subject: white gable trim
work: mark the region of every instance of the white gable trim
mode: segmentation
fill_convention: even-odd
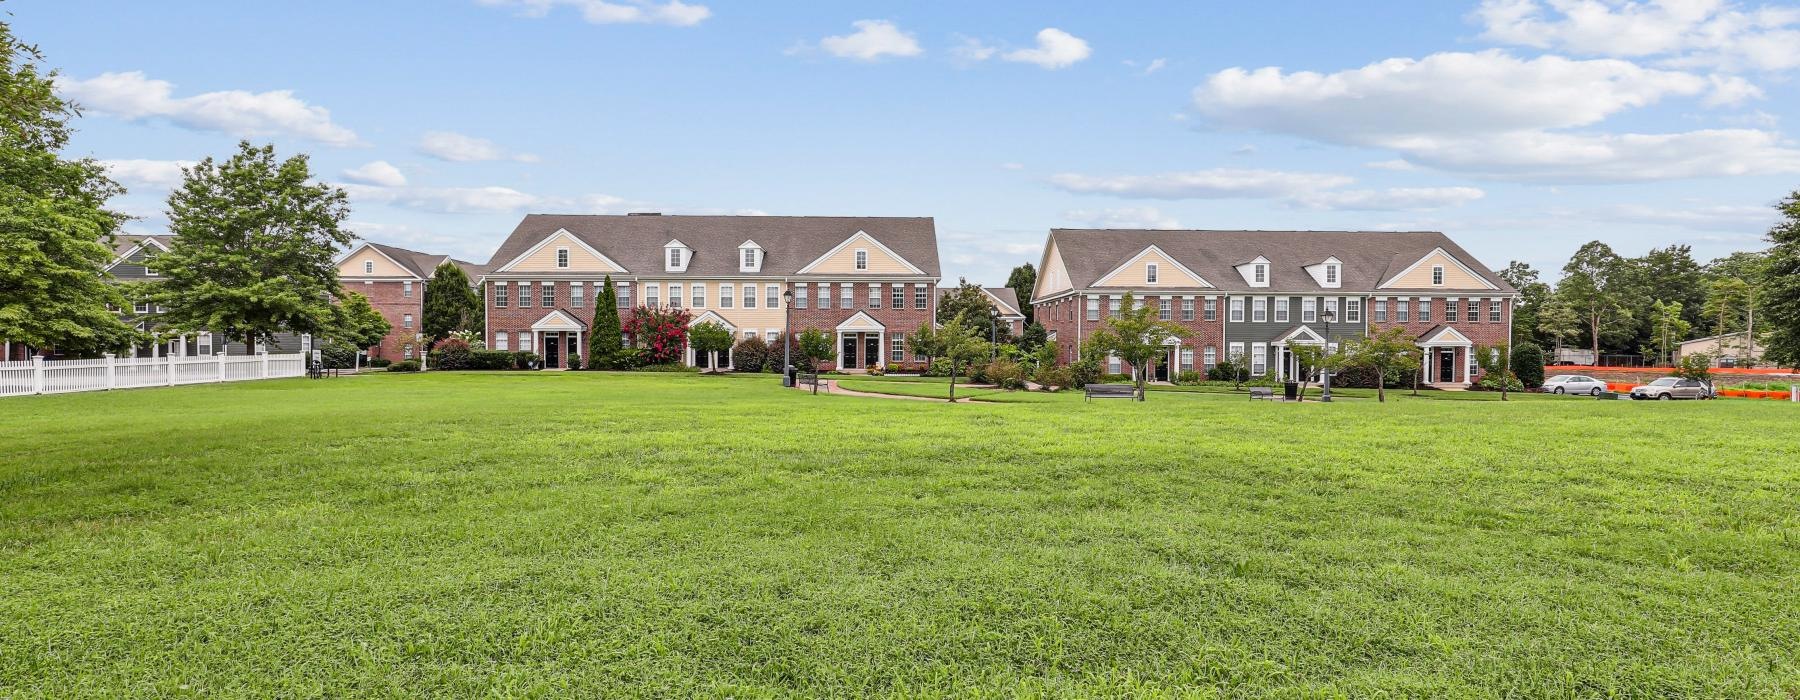
[[[919,268],[865,232],[860,230],[821,256],[801,268],[794,274],[809,274],[813,269],[832,257],[849,247],[860,239],[875,247],[897,261],[914,274],[926,274]]]
[[[984,294],[992,300],[992,304],[1001,310],[1003,317],[1017,316],[1022,318],[1022,312],[1006,302],[985,288],[981,288]]]
[[[708,310],[691,320],[688,325],[690,328],[709,321],[722,326],[729,330],[736,331],[736,326],[712,310]]]
[[[168,248],[155,240],[154,238],[144,238],[132,247],[116,257],[113,261],[107,264],[102,271],[109,271],[114,267],[129,259],[131,256],[143,250],[146,243],[153,244],[164,252],[169,252]]]
[[[531,330],[537,331],[584,330],[585,326],[578,320],[558,308],[545,315],[532,325]]]
[[[1486,289],[1499,290],[1497,286],[1487,281],[1486,277],[1470,268],[1455,256],[1451,255],[1441,247],[1438,247],[1377,287],[1379,289],[1389,288],[1396,283],[1403,277],[1415,270],[1435,255],[1441,255],[1450,261],[1465,273],[1482,283]]]
[[[1131,267],[1153,252],[1157,253],[1178,269],[1200,282],[1202,287],[1215,287],[1203,277],[1182,264],[1172,256],[1163,251],[1159,246],[1152,244],[1108,273],[1100,276],[1092,286],[1096,287],[1103,286],[1105,281]]]
[[[352,257],[363,248],[367,248],[372,250],[382,257],[390,262],[403,271],[406,271],[409,277],[414,280],[422,281],[425,279],[410,272],[410,267],[398,261],[370,243],[366,241],[359,246],[343,256],[336,264],[340,265]]]
[[[833,329],[843,331],[886,330],[885,326],[865,312],[859,311]]]
[[[1292,343],[1309,344],[1324,344],[1324,338],[1304,324],[1273,341],[1275,345],[1284,345]]]
[[[630,272],[608,257],[590,246],[565,228],[560,228],[546,236],[535,245],[517,257],[498,268],[490,271],[490,273],[501,273],[508,272],[517,264],[546,247],[550,242],[559,236],[565,236],[572,241],[580,248],[613,268],[612,272]]]
[[[1446,326],[1436,334],[1417,343],[1421,347],[1452,346],[1473,346],[1472,341],[1458,331],[1454,327]]]

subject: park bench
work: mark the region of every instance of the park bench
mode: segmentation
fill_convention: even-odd
[[[1272,388],[1264,387],[1251,387],[1249,390],[1249,398],[1252,400],[1275,400],[1275,396]]]
[[[1134,385],[1124,384],[1087,384],[1085,388],[1085,399],[1090,400],[1097,398],[1135,398],[1136,392]]]

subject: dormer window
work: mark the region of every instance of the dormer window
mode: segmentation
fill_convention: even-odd
[[[363,266],[364,274],[373,274],[374,270],[374,265],[373,261],[364,261]]]
[[[570,263],[570,259],[569,248],[558,248],[556,252],[556,267],[560,269],[565,269],[569,267]]]
[[[1253,282],[1259,284],[1267,283],[1267,264],[1256,264],[1253,268]]]
[[[1146,282],[1149,284],[1156,284],[1158,281],[1158,265],[1151,263],[1146,265]]]
[[[671,240],[665,246],[665,272],[685,272],[688,265],[691,261],[693,250],[678,240]]]
[[[1445,268],[1441,265],[1437,265],[1432,267],[1432,282],[1433,286],[1443,286],[1445,282]]]
[[[749,273],[760,272],[763,255],[760,245],[753,241],[746,241],[739,245],[740,257],[740,266],[739,271]]]
[[[1329,264],[1325,266],[1325,276],[1326,284],[1330,285],[1334,285],[1338,284],[1339,266],[1336,264]]]
[[[855,269],[859,271],[866,271],[868,268],[868,253],[866,249],[857,249],[855,252]]]

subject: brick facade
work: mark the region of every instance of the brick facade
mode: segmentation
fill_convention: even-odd
[[[842,308],[838,294],[840,283],[832,284],[831,308],[818,308],[818,296],[814,293],[806,309],[795,308],[790,311],[790,332],[795,336],[807,329],[821,329],[837,343],[836,327],[860,312],[867,314],[885,327],[881,352],[884,363],[896,365],[907,371],[922,369],[926,363],[914,360],[910,345],[906,346],[905,358],[897,362],[891,355],[892,340],[897,333],[902,337],[912,334],[924,325],[934,321],[938,296],[935,283],[924,283],[925,308],[918,308],[918,290],[913,283],[907,283],[906,306],[900,309],[892,308],[891,297],[883,300],[882,308],[869,308],[865,287],[866,283],[856,282],[857,292],[852,296],[856,303],[853,308]],[[821,369],[837,369],[840,363],[835,360],[821,364]],[[839,343],[833,349],[841,354]]]
[[[1371,297],[1366,311],[1370,319],[1370,333],[1379,333],[1395,327],[1404,327],[1409,336],[1417,340],[1424,334],[1439,326],[1451,326],[1477,346],[1482,347],[1507,344],[1513,309],[1509,298],[1495,297],[1458,297],[1458,311],[1455,321],[1448,321],[1448,297],[1429,297],[1430,316],[1428,321],[1422,321],[1419,316],[1420,300],[1428,297],[1406,295],[1396,296],[1375,295]],[[1480,374],[1466,375],[1469,359],[1464,349],[1456,348],[1454,354],[1456,365],[1455,383],[1471,383],[1479,379]],[[1403,298],[1409,301],[1409,319],[1403,323],[1398,320],[1397,300]],[[1471,321],[1467,312],[1470,299],[1479,299],[1479,319]],[[1428,370],[1432,373],[1424,378],[1430,383],[1440,383],[1440,376],[1434,364],[1421,372]],[[1386,321],[1376,320],[1377,301],[1386,302]],[[1497,299],[1500,306],[1499,322],[1491,322],[1491,309]]]
[[[372,305],[389,323],[392,329],[379,345],[370,349],[370,356],[395,360],[405,359],[404,350],[405,346],[414,344],[413,336],[420,331],[423,314],[424,282],[412,282],[412,295],[407,297],[403,281],[383,281],[345,282],[344,289],[366,296]],[[405,318],[409,313],[412,318],[412,329],[405,328]],[[419,349],[414,347],[415,358]]]

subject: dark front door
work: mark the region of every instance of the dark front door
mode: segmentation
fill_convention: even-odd
[[[1439,381],[1445,383],[1449,383],[1454,381],[1454,374],[1456,363],[1454,350],[1442,350],[1439,355]]]
[[[838,364],[839,369],[850,369],[858,367],[857,360],[857,334],[852,333],[843,335],[841,352]]]
[[[876,334],[869,333],[863,335],[863,351],[862,356],[865,363],[869,365],[874,365],[879,356],[880,348],[879,346],[880,340]]]
[[[1156,364],[1154,380],[1159,381],[1169,381],[1170,377],[1170,366],[1171,368],[1170,356],[1166,355],[1159,359]]]
[[[545,335],[543,346],[545,352],[544,363],[544,367],[549,368],[560,366],[559,360],[560,356],[560,334],[554,333],[549,333]]]
[[[567,357],[572,358],[580,358],[579,338],[574,332],[565,334]]]

